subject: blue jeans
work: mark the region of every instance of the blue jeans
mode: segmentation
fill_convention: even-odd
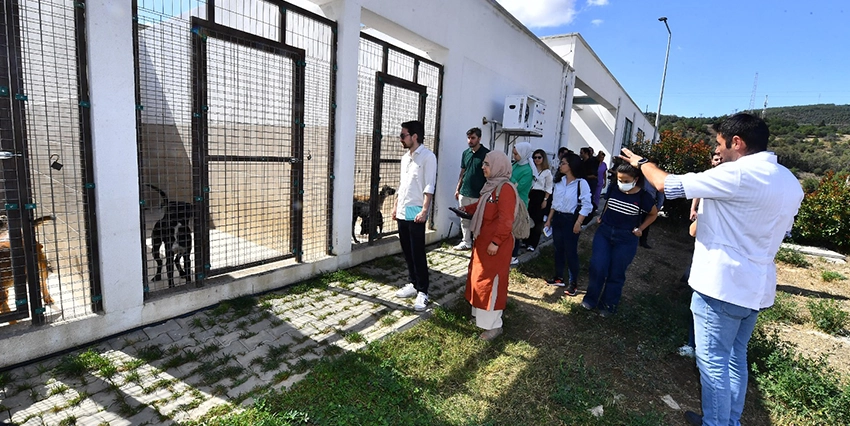
[[[564,275],[565,263],[569,268],[568,282],[573,282],[577,281],[579,272],[579,260],[577,250],[577,246],[580,234],[574,234],[573,229],[576,218],[573,214],[555,212],[551,224],[553,240],[553,244],[555,249],[555,277],[563,279]]]
[[[694,292],[691,305],[694,318],[697,364],[700,371],[702,396],[703,425],[712,426],[739,426],[741,415],[743,411],[748,381],[747,346],[757,321],[758,311],[719,300]]]
[[[626,276],[626,271],[637,251],[639,238],[633,234],[631,230],[615,228],[603,223],[598,228],[594,236],[590,264],[588,288],[583,300],[592,307],[599,307],[615,314],[620,299]]]

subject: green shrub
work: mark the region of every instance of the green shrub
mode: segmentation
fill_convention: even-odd
[[[775,257],[776,261],[799,267],[803,268],[807,268],[812,265],[810,263],[801,252],[789,248],[781,247],[777,253]]]
[[[807,305],[812,317],[813,322],[818,329],[830,334],[839,334],[844,330],[848,323],[848,318],[849,314],[841,309],[840,305],[835,300],[827,299],[822,299],[818,300],[810,300]]]
[[[794,240],[802,244],[814,245],[844,252],[850,251],[850,239],[846,238],[850,231],[850,187],[847,183],[848,174],[835,174],[829,171],[822,179],[817,190],[805,195],[793,228],[792,233]]]
[[[768,336],[763,327],[758,327],[750,342],[750,356],[754,378],[758,384],[763,401],[777,417],[783,418],[787,424],[822,424],[827,425],[850,424],[850,386],[841,384],[838,373],[828,365],[823,357],[814,360],[796,354],[792,346],[778,337],[776,332]]]
[[[832,271],[823,271],[821,275],[821,276],[823,280],[828,282],[835,281],[840,281],[847,280],[847,277],[840,273]]]

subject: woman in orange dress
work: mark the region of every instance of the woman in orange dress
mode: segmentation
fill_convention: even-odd
[[[517,208],[518,198],[515,186],[510,182],[511,172],[511,162],[504,153],[492,151],[486,155],[482,169],[487,180],[481,191],[479,201],[463,209],[473,215],[470,226],[474,241],[464,297],[472,306],[472,314],[476,319],[476,325],[485,330],[479,338],[490,341],[502,333],[502,313],[506,305],[511,256],[514,243],[512,229]]]

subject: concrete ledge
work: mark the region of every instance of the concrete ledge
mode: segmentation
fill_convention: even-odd
[[[787,243],[783,243],[780,247],[798,251],[807,255],[820,257],[842,264],[847,262],[847,256],[837,252],[821,248],[804,246]]]

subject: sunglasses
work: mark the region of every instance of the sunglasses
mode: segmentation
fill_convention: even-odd
[[[540,156],[533,156],[533,159],[538,160],[536,159],[541,159],[544,157]]]

